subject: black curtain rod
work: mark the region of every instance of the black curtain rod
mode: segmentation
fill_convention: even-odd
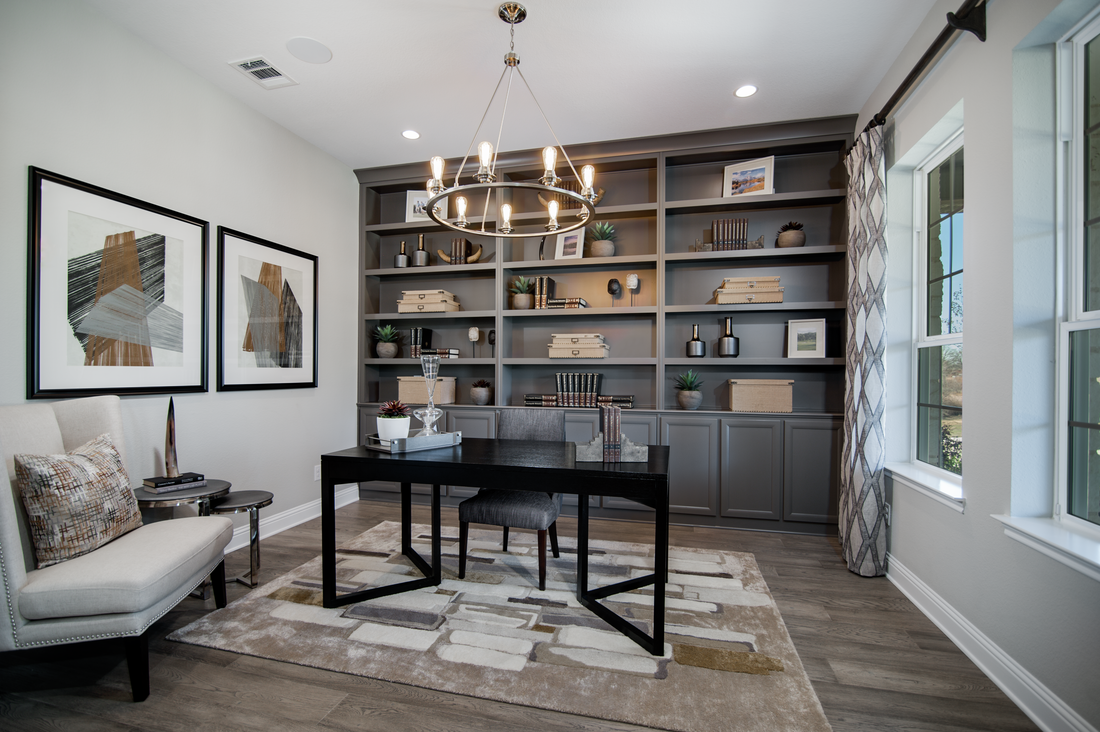
[[[863,132],[885,123],[889,114],[905,97],[918,82],[944,49],[957,31],[970,31],[983,43],[986,39],[986,0],[966,0],[956,13],[946,13],[947,24],[883,107],[866,125]]]

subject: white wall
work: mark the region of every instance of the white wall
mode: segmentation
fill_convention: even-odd
[[[895,116],[887,131],[889,161],[902,160],[950,110],[963,101],[966,164],[964,466],[965,513],[959,513],[898,483],[891,486],[893,518],[890,536],[890,576],[1047,729],[1088,729],[1100,726],[1100,695],[1096,695],[1100,653],[1100,583],[1006,537],[992,514],[1050,515],[1053,475],[1053,374],[1055,314],[1054,224],[1053,45],[1035,35],[1020,43],[1049,16],[1063,20],[1077,0],[995,0],[988,4],[988,41],[983,44],[967,33],[958,41]],[[862,110],[858,130],[883,104],[959,4],[957,0],[938,1],[918,33]],[[891,277],[891,345],[899,343],[898,332],[909,327],[911,291]],[[900,227],[890,227],[891,261],[908,267],[911,234]],[[888,206],[911,206],[911,193],[902,185],[888,191]],[[908,386],[905,373],[887,375],[892,401]],[[895,457],[905,436],[895,429],[887,438]],[[894,299],[900,300],[899,319],[894,320]]]
[[[0,13],[0,404],[20,403],[25,399],[28,166],[32,165],[210,221],[208,253],[208,393],[175,396],[179,467],[232,481],[235,489],[265,489],[275,493],[275,503],[260,514],[274,515],[317,499],[319,484],[312,481],[319,454],[356,444],[357,183],[352,170],[235,100],[87,6],[72,0],[1,1]],[[219,224],[319,256],[319,388],[216,393],[215,293],[216,228]],[[129,463],[134,479],[162,473],[167,396],[123,398]]]

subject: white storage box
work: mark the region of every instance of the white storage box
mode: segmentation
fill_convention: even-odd
[[[556,344],[549,344],[549,359],[578,358],[602,359],[609,357],[609,345],[601,343]]]
[[[551,334],[553,346],[573,346],[581,344],[604,344],[604,336],[600,334],[570,333],[564,334]]]

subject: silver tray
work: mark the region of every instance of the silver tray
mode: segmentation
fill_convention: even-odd
[[[405,438],[396,438],[392,440],[381,440],[377,434],[367,434],[365,448],[372,450],[394,454],[449,447],[461,444],[462,436],[460,431],[448,433],[444,433],[428,436],[413,436]]]

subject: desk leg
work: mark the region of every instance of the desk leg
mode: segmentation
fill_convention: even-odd
[[[411,483],[401,483],[401,514],[402,532],[401,547],[402,553],[406,553],[411,550]]]
[[[589,554],[588,550],[589,540],[589,511],[588,496],[582,494],[578,497],[577,560],[577,598],[583,603],[588,587],[588,564]]]
[[[441,582],[441,486],[435,483],[432,487],[432,563],[433,572],[432,575],[437,585]]]
[[[664,500],[659,500],[656,509],[655,546],[655,565],[653,589],[654,603],[653,633],[652,637],[653,649],[659,649],[663,652],[663,639],[665,620],[665,586],[668,578],[669,530],[669,504],[666,485]]]
[[[335,514],[335,484],[325,478],[322,470],[321,503],[322,521],[322,603],[325,608],[338,607],[336,588],[336,537]]]

